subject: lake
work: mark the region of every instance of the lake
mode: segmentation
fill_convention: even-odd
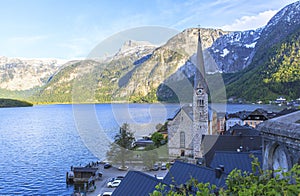
[[[71,165],[77,166],[81,165],[85,165],[90,162],[105,159],[105,153],[110,143],[122,124],[127,122],[138,137],[151,133],[156,125],[163,122],[178,109],[178,105],[172,104],[95,104],[87,104],[85,105],[42,105],[24,108],[0,108],[0,114],[1,118],[0,123],[0,195],[6,194],[13,195],[17,194],[26,195],[70,195],[73,191],[73,187],[65,184],[65,176]],[[233,112],[241,110],[253,110],[260,107],[273,111],[277,111],[281,109],[276,106],[268,105],[236,105],[232,104],[227,106],[227,112]],[[221,110],[225,108],[223,104],[217,104],[213,106]]]

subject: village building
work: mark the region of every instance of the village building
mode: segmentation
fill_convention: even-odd
[[[237,124],[240,125],[248,125],[254,128],[256,128],[257,125],[273,117],[274,117],[275,113],[269,113],[266,111],[260,108],[257,109],[253,111],[240,111],[235,113],[229,114],[226,115],[226,131],[227,131],[232,127]]]
[[[262,122],[268,120],[268,115],[267,111],[266,111],[262,109],[257,109],[255,110],[249,114],[248,114],[246,118],[243,119],[244,123],[245,124],[246,124],[254,128],[256,128],[257,125]]]
[[[217,115],[217,121],[216,130],[218,134],[222,134],[225,130],[225,121],[226,123],[225,119],[225,115],[227,114],[220,112],[218,112]]]
[[[244,125],[244,123],[240,116],[236,113],[232,113],[234,114],[227,114],[226,117],[226,128],[225,130],[227,131],[232,127],[237,124],[240,125]]]
[[[258,126],[258,130],[261,132],[263,140],[263,169],[268,169],[275,170],[279,168],[286,170],[291,169],[294,164],[300,164],[300,111],[296,111],[282,116],[271,119],[262,123]]]

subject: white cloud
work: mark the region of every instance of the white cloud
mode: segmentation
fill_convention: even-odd
[[[239,31],[255,29],[265,26],[268,22],[278,11],[279,10],[268,10],[270,11],[265,11],[258,14],[259,15],[251,16],[244,16],[239,19],[237,19],[231,24],[222,26],[221,28],[224,30],[235,31]]]

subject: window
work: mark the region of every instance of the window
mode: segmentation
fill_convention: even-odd
[[[200,106],[204,106],[204,100],[203,99],[199,99],[198,101],[197,99],[197,106],[199,107]]]
[[[180,132],[180,148],[185,148],[185,132]]]
[[[181,155],[179,156],[183,156],[181,157],[185,156],[185,151],[183,150],[181,150]]]

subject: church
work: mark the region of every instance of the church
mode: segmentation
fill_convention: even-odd
[[[213,110],[209,109],[208,104],[208,86],[206,82],[205,75],[205,71],[203,53],[201,39],[200,28],[198,31],[198,41],[196,57],[196,70],[194,78],[193,95],[193,104],[182,105],[173,118],[168,119],[168,141],[169,157],[170,159],[183,158],[189,159],[192,162],[202,157],[201,145],[202,135],[212,134],[212,122]]]

